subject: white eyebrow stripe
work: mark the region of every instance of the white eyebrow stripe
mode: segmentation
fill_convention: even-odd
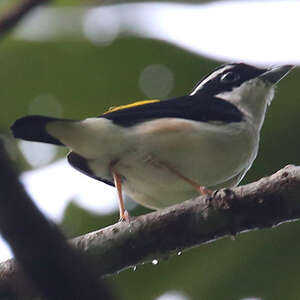
[[[212,79],[216,77],[220,74],[229,69],[231,69],[235,66],[231,65],[227,65],[222,68],[217,70],[210,75],[205,79],[199,83],[199,85],[192,91],[190,95],[192,96],[193,95],[206,83]]]

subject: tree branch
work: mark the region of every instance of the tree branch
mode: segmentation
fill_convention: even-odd
[[[52,0],[23,0],[18,4],[11,10],[6,14],[0,18],[0,37],[2,37],[11,30],[12,30],[17,23],[33,8],[39,5],[44,4],[51,1]]]
[[[94,273],[94,269],[87,257],[80,254],[79,251],[73,248],[66,242],[64,237],[55,224],[50,223],[41,213],[33,203],[18,180],[17,174],[11,166],[9,159],[4,149],[2,141],[0,141],[0,232],[8,242],[20,266],[20,276],[13,272],[15,270],[8,265],[4,265],[5,271],[0,271],[0,285],[2,289],[4,283],[8,284],[0,292],[0,296],[6,299],[14,297],[18,295],[22,297],[29,294],[30,296],[42,294],[48,299],[79,300],[92,299],[112,299],[110,293],[105,285],[99,281]],[[5,273],[6,272],[7,276],[13,279],[13,281],[8,282]],[[20,290],[20,287],[26,287],[26,291]]]
[[[246,231],[274,226],[300,218],[300,167],[289,165],[271,176],[250,184],[232,189],[224,189],[214,194],[211,198],[199,197],[162,210],[135,218],[130,223],[120,222],[108,227],[76,238],[70,241],[73,246],[80,250],[99,268],[96,272],[99,277],[109,274],[146,262],[167,257],[180,251],[222,238],[229,235],[234,235]],[[13,259],[0,264],[0,287],[3,282],[12,280],[12,274],[14,279],[19,278],[19,269]]]

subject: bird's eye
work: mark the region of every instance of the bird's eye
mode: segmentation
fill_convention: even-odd
[[[232,72],[228,72],[221,76],[223,77],[220,78],[220,82],[221,81],[225,83],[231,83],[238,80],[240,77],[241,76],[237,73]]]

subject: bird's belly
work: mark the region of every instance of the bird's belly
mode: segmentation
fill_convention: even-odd
[[[179,173],[202,186],[209,187],[222,184],[249,167],[256,156],[257,148],[255,140],[252,135],[239,128],[236,130],[228,130],[223,126],[222,132],[215,126],[203,129],[204,124],[201,129],[197,128],[185,128],[175,131],[173,135],[169,129],[164,134],[160,125],[161,132],[155,132],[155,138],[151,136],[152,132],[143,131],[143,134],[139,135],[139,141],[133,152],[127,152],[118,163],[116,167],[118,171],[123,177],[123,186],[126,193],[136,201],[146,206],[153,208],[165,207],[188,199],[199,195],[194,187],[182,179],[175,173]]]

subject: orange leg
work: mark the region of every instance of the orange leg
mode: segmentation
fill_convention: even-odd
[[[183,175],[175,169],[167,164],[163,162],[160,162],[158,163],[166,167],[169,171],[177,176],[194,187],[201,195],[211,195],[212,193],[212,191],[208,189],[203,186],[201,186],[197,183],[189,178]]]
[[[122,192],[122,188],[121,175],[114,171],[112,171],[112,173],[114,180],[115,186],[117,189],[119,203],[120,221],[124,220],[128,222],[129,222],[129,215],[128,213],[125,209],[123,197]]]

